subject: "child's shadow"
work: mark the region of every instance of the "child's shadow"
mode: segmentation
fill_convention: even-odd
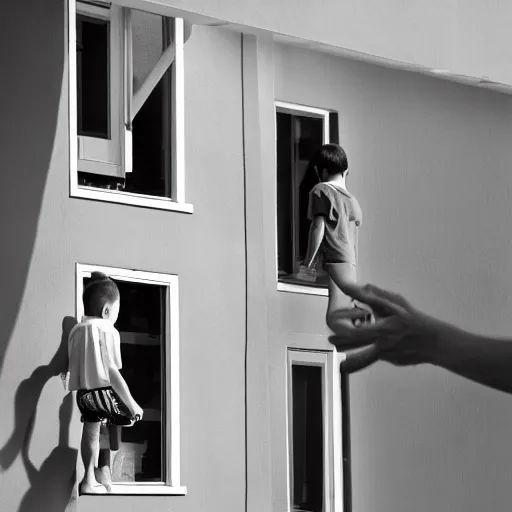
[[[13,431],[10,437],[6,443],[0,450],[0,471],[9,469],[21,451],[25,440],[29,422],[33,420],[39,399],[43,389],[47,382],[53,377],[67,370],[67,362],[68,358],[67,349],[67,341],[69,333],[76,323],[75,318],[69,317],[65,317],[62,323],[62,334],[60,346],[48,365],[40,366],[34,370],[30,377],[21,382],[16,392],[14,404],[15,410],[15,423]]]
[[[29,420],[21,452],[22,460],[31,486],[21,501],[18,512],[64,512],[76,509],[76,495],[73,491],[76,477],[76,463],[78,450],[69,447],[69,428],[71,420],[73,407],[73,396],[70,392],[63,400],[59,410],[59,421],[60,425],[58,446],[52,451],[39,470],[34,466],[29,457],[29,447],[34,427],[35,413]]]

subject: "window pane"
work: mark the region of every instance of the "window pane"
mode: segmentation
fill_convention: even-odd
[[[277,191],[278,255],[278,270],[280,275],[285,275],[293,273],[293,238],[292,225],[293,219],[292,196],[292,146],[293,148],[291,128],[292,117],[291,115],[278,112],[276,120],[277,126]]]
[[[131,10],[132,28],[132,52],[133,58],[132,62],[133,72],[133,91],[136,92],[157,63],[166,45],[164,39],[163,17],[155,14],[137,10]]]
[[[155,87],[146,101],[135,117],[133,123],[133,171],[126,176],[125,191],[160,197],[171,197],[171,175],[172,163],[171,140],[172,106],[172,64]],[[133,39],[133,57],[134,91],[138,88],[157,63],[160,57],[171,42],[171,19],[139,11],[132,11]]]
[[[112,453],[112,477],[114,482],[161,482],[165,480],[164,459],[163,455],[165,447],[165,329],[166,289],[162,286],[116,281],[120,291],[121,305],[119,316],[116,326],[120,333],[121,341],[121,354],[123,365],[121,372],[135,400],[144,410],[143,420],[128,428],[121,428],[119,451]]]
[[[324,448],[323,429],[322,378],[322,367],[293,364],[292,369],[292,404],[293,408],[292,417],[292,452],[293,456],[292,475],[292,505],[294,511],[315,512],[322,512],[323,506],[324,473],[323,462],[323,452]]]
[[[109,22],[82,15],[77,15],[77,107],[78,135],[109,139],[109,133]]]
[[[295,214],[298,218],[298,254],[300,261],[304,258],[307,250],[309,227],[309,222],[307,217],[309,192],[318,182],[317,176],[313,169],[309,169],[308,164],[313,155],[323,144],[323,119],[301,116],[296,116],[296,128],[295,139],[296,155],[294,166],[296,193],[298,197]]]
[[[307,217],[308,208],[309,192],[318,182],[317,176],[313,169],[309,169],[309,162],[315,151],[323,145],[323,118],[295,115],[281,112],[277,112],[276,124],[277,128],[277,211],[278,233],[278,272],[279,278],[283,279],[298,271],[299,266],[305,257],[307,249],[310,222]],[[320,261],[317,267],[317,285],[326,286],[327,278]]]
[[[125,191],[161,197],[171,197],[171,174],[172,164],[171,141],[171,124],[172,120],[171,111],[171,69],[169,69],[159,82],[135,117],[133,123],[133,171],[126,175]]]

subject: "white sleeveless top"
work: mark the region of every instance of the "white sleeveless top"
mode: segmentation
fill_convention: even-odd
[[[110,386],[109,369],[114,368],[121,369],[122,365],[120,346],[120,335],[111,322],[105,319],[90,317],[83,317],[81,323],[77,324],[69,334],[68,343],[69,367],[67,388],[71,391],[81,389],[93,389]]]

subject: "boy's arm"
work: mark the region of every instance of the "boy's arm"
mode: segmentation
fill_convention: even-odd
[[[305,258],[296,277],[297,279],[312,282],[316,282],[316,272],[315,263],[323,240],[325,229],[325,220],[323,216],[319,215],[314,217],[310,227],[309,233],[308,246]]]
[[[310,268],[313,266],[317,257],[324,237],[325,229],[325,219],[323,215],[318,215],[313,218],[311,223],[309,233],[308,246],[305,258],[303,264],[305,267]]]
[[[121,365],[120,350],[120,340],[118,331],[113,332],[100,337],[100,343],[104,367],[109,379],[111,386],[123,402],[128,408],[134,417],[138,415],[142,418],[143,411],[134,399],[125,380],[118,369]]]
[[[114,390],[125,404],[128,408],[134,417],[138,414],[142,419],[142,410],[133,398],[126,382],[117,368],[113,366],[109,366],[109,377],[111,385]]]

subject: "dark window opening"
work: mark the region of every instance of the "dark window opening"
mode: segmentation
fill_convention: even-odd
[[[165,388],[166,288],[162,286],[121,281],[115,280],[120,292],[121,304],[119,316],[116,325],[121,337],[121,354],[123,366],[121,372],[135,400],[144,410],[143,420],[131,427],[122,429],[120,447],[114,454],[112,464],[112,476],[114,482],[161,482],[165,480],[165,409]],[[90,281],[84,278],[84,286]]]
[[[134,119],[133,124],[133,171],[126,174],[125,191],[160,197],[171,197],[171,172],[172,164],[171,141],[171,125],[172,113],[171,81],[172,65],[154,89]]]
[[[77,127],[78,135],[106,139],[110,138],[109,113],[110,98],[109,85],[109,36],[110,28],[109,23],[110,22],[78,14],[76,26],[77,49]]]
[[[309,161],[313,155],[323,144],[323,119],[314,117],[304,116],[281,112],[277,112],[276,116],[277,136],[277,213],[278,277],[280,281],[324,287],[327,285],[327,275],[323,269],[319,258],[317,266],[317,283],[308,283],[294,279],[293,274],[297,273],[300,265],[306,255],[310,223],[307,216],[308,208],[309,192],[318,182],[318,178],[313,169],[309,167]]]
[[[292,404],[293,408],[292,417],[292,491],[291,495],[293,510],[303,512],[322,512],[324,491],[324,459],[322,384],[322,368],[315,366],[299,365],[293,364],[292,369]]]

